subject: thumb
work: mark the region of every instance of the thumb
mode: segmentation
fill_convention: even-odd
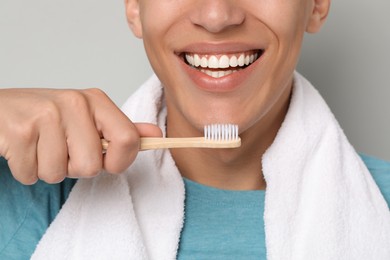
[[[162,131],[161,130],[157,125],[149,123],[133,123],[137,130],[141,138],[142,137],[162,137],[163,135]]]

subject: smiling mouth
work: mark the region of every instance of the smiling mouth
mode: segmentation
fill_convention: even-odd
[[[248,67],[261,57],[265,50],[252,50],[250,51],[242,52],[238,53],[222,54],[207,54],[187,53],[183,53],[182,56],[186,64],[197,70],[214,78],[220,78],[231,74],[244,69]]]

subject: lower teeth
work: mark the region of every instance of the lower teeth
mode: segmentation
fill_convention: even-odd
[[[233,73],[239,71],[237,70],[225,70],[217,71],[213,70],[212,72],[212,70],[200,69],[200,71],[214,78],[220,78]]]

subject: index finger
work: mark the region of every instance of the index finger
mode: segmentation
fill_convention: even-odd
[[[134,160],[139,150],[140,135],[135,125],[130,120],[110,99],[106,94],[100,91],[88,90],[86,93],[88,97],[96,127],[101,136],[109,142],[109,145],[103,158],[103,168],[110,173],[118,173],[122,172],[129,167]],[[141,126],[140,128],[141,132],[149,133],[148,127]]]

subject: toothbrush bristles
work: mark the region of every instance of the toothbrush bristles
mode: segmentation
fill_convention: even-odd
[[[238,125],[230,124],[213,124],[211,125],[205,125],[204,128],[204,136],[206,140],[221,141],[231,141],[239,139],[238,134]]]

